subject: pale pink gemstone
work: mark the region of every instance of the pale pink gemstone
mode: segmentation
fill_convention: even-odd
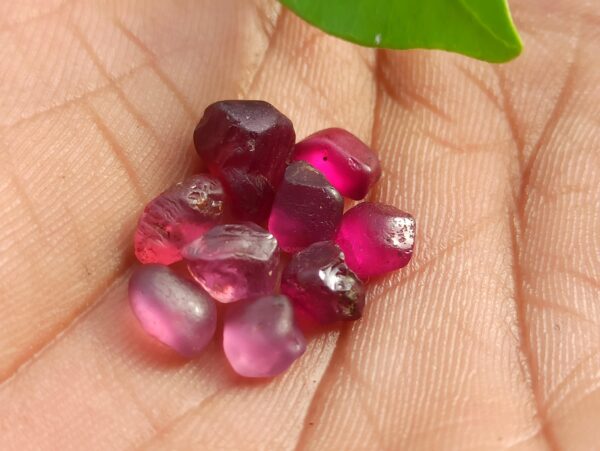
[[[216,327],[216,308],[213,300],[194,283],[180,277],[167,267],[160,265],[144,265],[134,270],[129,283],[129,300],[134,313],[147,333],[186,357],[193,357],[199,354],[213,337]]]

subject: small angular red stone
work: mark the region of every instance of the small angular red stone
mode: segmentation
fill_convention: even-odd
[[[302,249],[315,242],[330,240],[334,238],[339,226],[343,211],[343,198],[331,185],[322,174],[306,162],[300,161],[289,165],[277,193],[269,219],[268,227],[270,231],[277,239],[281,248],[287,252],[293,252]]]
[[[355,320],[361,317],[365,302],[365,290],[363,284],[353,272],[346,265],[343,252],[335,243],[329,241],[316,243],[293,255],[282,276],[281,292],[289,297],[294,303],[296,307],[302,310],[319,323],[326,324],[341,320]]]
[[[299,160],[306,161],[323,173],[329,181],[343,196],[358,200],[363,199],[372,185],[376,183],[381,175],[381,169],[378,157],[366,144],[348,131],[337,128],[329,128],[313,134],[296,144],[292,160]]]
[[[207,165],[211,172],[219,177],[232,201],[232,209],[241,219],[259,222],[265,219],[268,215],[273,201],[275,190],[282,178],[285,168],[291,157],[295,140],[295,133],[291,121],[266,101],[233,100],[216,102],[207,107],[194,132],[194,142],[197,152]]]
[[[336,240],[345,255],[348,266],[362,279],[383,274],[406,266],[412,257],[415,235],[415,220],[411,215],[392,206],[379,203],[364,202],[347,211],[344,215]]]
[[[210,228],[223,221],[225,214],[225,196],[221,183],[213,177],[208,175],[195,175],[175,185],[158,196],[148,203],[140,217],[134,237],[135,255],[141,263],[158,263],[167,265],[181,260],[181,248],[197,238]]]

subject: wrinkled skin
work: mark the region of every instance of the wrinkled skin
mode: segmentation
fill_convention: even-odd
[[[511,7],[527,48],[520,59],[500,67],[441,52],[387,52],[360,48],[322,34],[270,1],[228,0],[110,1],[4,0],[0,5],[0,212],[0,436],[5,450],[50,449],[297,449],[592,450],[600,443],[600,143],[600,15],[595,0],[514,0]],[[192,131],[206,104],[222,98],[260,98],[272,102],[295,122],[299,139],[322,127],[345,126],[380,152],[384,176],[370,199],[391,203],[416,215],[419,241],[410,266],[371,285],[363,320],[312,337],[306,355],[284,376],[265,382],[247,382],[232,374],[216,341],[196,362],[184,362],[143,335],[127,307],[126,284],[132,265],[132,231],[146,201],[199,166],[191,145]]]

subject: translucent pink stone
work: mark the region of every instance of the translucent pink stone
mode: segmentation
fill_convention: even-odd
[[[145,265],[136,269],[131,277],[129,284],[129,300],[134,313],[145,330],[160,341],[186,357],[193,357],[199,354],[211,339],[214,334],[216,326],[216,308],[213,300],[195,284],[177,275],[169,268],[161,265]]]
[[[232,367],[238,374],[248,377],[272,377],[284,371],[299,357],[303,354],[306,348],[305,338],[295,324],[292,305],[286,296],[267,296],[252,300],[241,301],[230,306],[225,319],[223,338],[223,345],[226,356]]]
[[[376,276],[404,267],[410,261],[413,250],[415,235],[415,221],[411,215],[392,206],[379,203],[364,202],[347,211],[344,215],[336,241],[345,254],[347,265],[361,278]]]
[[[329,181],[343,196],[358,200],[363,199],[372,185],[377,182],[381,175],[381,169],[378,157],[366,144],[348,131],[337,128],[329,128],[316,133],[296,144],[294,152],[293,159],[306,161],[323,173]]]
[[[253,223],[222,225],[215,227],[187,246],[182,253],[188,264],[189,271],[195,279],[212,296],[219,301],[226,303],[273,293],[277,282],[280,254],[277,242],[273,235],[264,229]]]
[[[343,211],[343,199],[320,172],[305,162],[299,161],[288,166],[276,196],[268,223],[269,229],[277,239],[281,248],[288,252],[300,250],[315,242],[330,240],[334,238],[339,226]]]
[[[225,196],[220,181],[208,175],[195,175],[175,185],[152,200],[145,208],[139,220],[134,239],[135,254],[141,263],[159,263],[167,265],[177,261],[181,260],[181,248],[201,235],[207,230],[222,221],[225,215]]]
[[[291,121],[266,101],[233,100],[216,102],[207,107],[194,132],[194,142],[197,152],[207,165],[211,172],[219,177],[232,201],[232,210],[242,219],[259,222],[267,218],[273,201],[275,190],[282,178],[285,168],[291,157],[295,140],[295,133]]]
[[[281,292],[289,297],[297,307],[304,311],[317,322],[325,324],[340,320],[355,320],[361,317],[365,301],[365,290],[363,284],[353,272],[346,265],[343,252],[335,243],[329,241],[316,243],[293,255],[282,276]]]

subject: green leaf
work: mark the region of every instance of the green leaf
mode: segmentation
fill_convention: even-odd
[[[506,62],[518,56],[522,49],[522,43],[512,21],[506,0],[279,0],[304,19],[328,33],[365,46],[398,49],[426,48],[447,50],[491,62]]]

